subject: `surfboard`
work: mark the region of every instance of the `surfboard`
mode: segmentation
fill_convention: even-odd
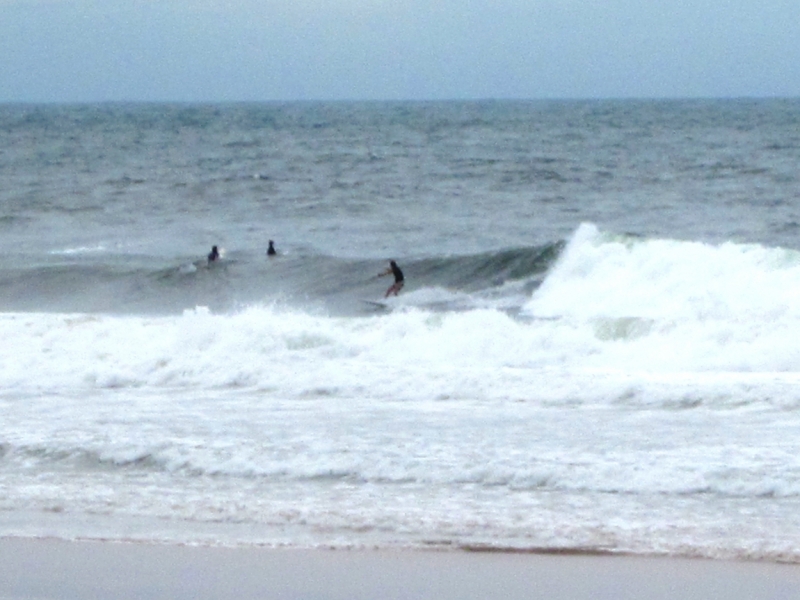
[[[387,310],[391,308],[387,303],[378,301],[363,299],[362,302],[374,308],[378,309]]]

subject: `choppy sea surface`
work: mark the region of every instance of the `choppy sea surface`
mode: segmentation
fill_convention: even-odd
[[[0,536],[119,540],[167,543],[345,548],[382,547],[598,552],[800,562],[800,100],[768,100],[248,104],[220,105],[0,105]],[[375,276],[395,259],[407,277],[401,294],[376,307],[391,281]],[[214,244],[223,257],[210,265],[205,258]],[[280,255],[265,255],[271,238]]]

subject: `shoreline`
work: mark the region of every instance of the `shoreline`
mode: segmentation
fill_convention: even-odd
[[[800,565],[792,564],[598,554],[490,552],[471,550],[333,550],[211,547],[46,539],[4,538],[0,540],[0,600],[135,598],[186,600],[197,598],[359,600],[419,599],[458,600],[501,598],[507,600],[538,598],[553,600],[664,600],[678,598],[685,600],[723,598],[732,600],[792,598],[800,587]]]

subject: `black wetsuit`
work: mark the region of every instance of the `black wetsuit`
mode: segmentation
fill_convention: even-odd
[[[395,279],[395,283],[399,283],[404,281],[404,276],[401,270],[393,260],[390,263],[391,270],[393,274]]]
[[[211,251],[208,256],[208,262],[212,262],[218,259],[219,258],[219,254],[217,246],[213,246]]]

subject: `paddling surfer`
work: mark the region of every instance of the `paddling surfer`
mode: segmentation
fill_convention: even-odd
[[[395,282],[386,290],[385,297],[392,295],[398,296],[399,291],[404,287],[404,276],[402,271],[394,260],[390,260],[390,265],[386,271],[379,273],[378,277],[380,277],[391,274],[394,276]]]
[[[212,248],[210,253],[208,254],[207,259],[209,264],[219,259],[220,255],[218,250],[218,246],[214,245]]]

